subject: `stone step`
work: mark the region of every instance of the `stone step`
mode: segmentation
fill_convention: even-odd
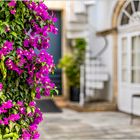
[[[82,108],[79,104],[70,102],[67,104],[67,108],[69,108],[75,110],[79,112],[86,112],[101,111],[117,111],[117,107],[116,103],[109,102],[105,101],[93,101],[92,103],[90,102],[91,103],[86,103]]]
[[[102,82],[110,80],[109,79],[108,73],[107,75],[106,73],[104,74],[105,73],[101,74],[87,73],[86,76],[86,80],[89,81],[94,81],[92,82],[98,81],[102,81]]]
[[[104,73],[108,74],[108,72],[107,68],[103,65],[95,65],[97,66],[86,65],[86,70],[85,68],[86,73],[91,73],[89,74],[94,73],[100,73],[98,74],[103,73],[104,75]]]
[[[87,58],[85,62],[87,66],[89,65],[91,67],[97,65],[101,65],[101,63],[102,65],[101,60],[98,59],[94,60],[89,60]]]
[[[104,64],[93,66],[95,65],[88,65],[90,64],[86,65],[86,68],[90,69],[88,68],[90,68],[103,69],[103,70],[107,68],[106,67]]]
[[[96,1],[94,0],[85,0],[84,3],[87,7],[88,6],[95,5],[96,3]]]
[[[83,13],[83,14],[87,12],[86,10],[86,6],[84,2],[85,1],[77,0],[79,1],[74,1],[75,5],[74,3],[74,13],[81,13],[79,14]]]
[[[83,23],[87,23],[87,15],[85,14],[75,14],[72,16],[71,17],[69,21],[71,23],[80,23],[78,24]]]
[[[102,74],[100,73],[104,74],[108,73],[108,71],[106,67],[87,67],[86,69],[86,73],[100,74]]]
[[[103,82],[99,82],[89,81],[89,79],[86,83],[86,88],[93,89],[103,89],[104,87],[104,83]]]
[[[95,64],[86,63],[86,65],[85,63],[86,67],[89,67],[94,69],[95,67],[99,68],[103,68],[103,70],[106,66],[102,63],[93,63]]]
[[[81,31],[85,31],[87,28],[87,24],[82,23],[78,24],[80,23],[69,23],[67,26],[67,31],[74,31],[72,32]]]
[[[76,31],[70,32],[72,31],[67,31],[67,35],[66,33],[68,39],[72,39],[81,38],[86,38],[88,35],[89,34],[85,31],[79,31],[81,32]]]

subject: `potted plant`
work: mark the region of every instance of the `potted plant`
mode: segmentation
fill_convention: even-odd
[[[48,34],[51,33],[57,34],[57,29],[54,25],[54,22],[56,22],[56,19],[53,14],[49,15],[47,6],[42,2],[35,2],[26,0],[20,1],[13,0],[9,1],[1,1],[0,4],[0,140],[4,139],[11,140],[39,139],[39,134],[37,130],[38,125],[42,120],[42,114],[34,101],[35,97],[40,98],[41,94],[48,96],[53,95],[56,89],[55,85],[50,81],[49,75],[54,69],[53,57],[46,51],[49,46],[49,38]],[[38,54],[35,53],[35,49],[39,50]]]
[[[74,45],[72,47],[72,53],[71,55],[67,55],[62,58],[59,63],[58,67],[63,69],[66,74],[70,88],[70,100],[73,101],[79,101],[80,87],[80,66],[84,63],[85,55],[86,43],[85,39],[79,38],[80,39],[75,39],[74,41]]]

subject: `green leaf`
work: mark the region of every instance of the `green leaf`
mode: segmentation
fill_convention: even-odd
[[[17,37],[17,34],[13,31],[10,33],[15,37]]]
[[[12,108],[12,112],[15,114],[19,113],[18,112],[16,109]]]
[[[56,89],[54,89],[55,93],[58,95],[59,95],[59,91]]]
[[[21,120],[19,124],[26,126],[29,125],[23,120]]]
[[[32,112],[34,113],[35,112],[35,108],[33,107],[31,107]]]
[[[5,134],[3,137],[3,139],[7,139],[14,136],[14,133],[8,133],[10,134]]]
[[[0,97],[4,94],[2,93],[4,92],[0,91]]]
[[[31,96],[33,100],[35,97],[35,93],[33,89],[31,92]]]
[[[20,130],[20,125],[16,124],[15,127],[17,134]]]
[[[7,127],[6,127],[5,131],[7,135],[10,131]]]
[[[1,1],[0,3],[0,7],[2,7],[4,3],[4,1]]]
[[[6,97],[3,95],[1,95],[0,98],[3,102],[4,101],[6,100]]]
[[[10,133],[15,125],[15,123],[11,121],[9,123],[9,127]]]
[[[27,114],[28,114],[32,112],[30,107],[28,105],[27,110]]]
[[[0,136],[0,140],[2,140],[3,139],[1,133]]]
[[[7,22],[3,22],[2,24],[6,26],[9,26]]]
[[[16,133],[13,134],[13,135],[15,139],[13,140],[17,140],[19,137],[20,136]]]
[[[0,34],[3,34],[5,31],[3,27],[1,25],[0,30]]]

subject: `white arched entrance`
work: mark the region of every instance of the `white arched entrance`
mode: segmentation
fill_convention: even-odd
[[[119,16],[118,25],[118,106],[120,110],[130,113],[131,111],[131,98],[133,94],[140,94],[140,0],[127,0],[122,8],[122,9]],[[135,99],[134,109],[135,114],[140,114],[140,97],[139,99]]]

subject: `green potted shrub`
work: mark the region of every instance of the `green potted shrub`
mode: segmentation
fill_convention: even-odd
[[[58,67],[63,69],[66,74],[70,88],[70,97],[71,101],[79,101],[80,87],[80,66],[84,63],[85,55],[86,43],[85,39],[80,38],[75,40],[74,39],[74,44],[76,44],[72,46],[72,53],[71,55],[67,55],[63,57],[60,61],[58,65]]]

